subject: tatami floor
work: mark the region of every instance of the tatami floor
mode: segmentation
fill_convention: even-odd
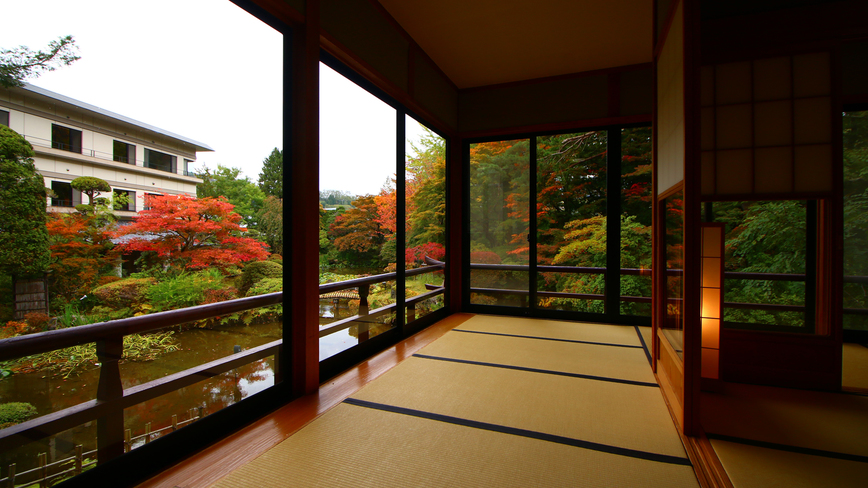
[[[639,486],[697,487],[697,480],[652,373],[639,328],[476,315],[405,360],[278,445],[221,480],[216,487],[323,486],[382,487],[433,486]]]
[[[462,314],[455,314],[324,384],[317,393],[299,399],[139,486],[156,487],[383,486],[699,486],[649,364],[650,328]],[[868,486],[868,395],[815,392],[726,383],[720,392],[702,394],[702,425],[725,473],[721,483],[735,488],[782,487]],[[868,347],[853,345],[844,351],[844,385],[864,389],[868,370]]]
[[[701,405],[702,425],[721,463],[735,488],[800,487],[868,487],[868,395],[809,391],[729,383],[718,393],[703,392]]]

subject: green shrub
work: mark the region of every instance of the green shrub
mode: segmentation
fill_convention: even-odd
[[[283,265],[274,261],[258,261],[249,263],[245,266],[241,276],[238,281],[238,288],[241,295],[247,296],[248,290],[261,280],[265,278],[282,278],[283,274]]]
[[[32,404],[20,402],[12,402],[0,404],[0,429],[23,422],[37,415],[37,410]]]
[[[116,308],[128,307],[143,300],[148,289],[155,284],[155,278],[128,278],[100,286],[94,289],[91,293],[101,300],[103,304]]]
[[[255,296],[282,291],[283,289],[283,278],[264,278],[251,287],[246,296]],[[261,314],[269,313],[281,316],[283,312],[282,304],[279,304],[261,308]]]
[[[170,310],[189,307],[197,305],[204,301],[206,290],[223,288],[223,275],[216,269],[211,268],[193,273],[183,273],[178,276],[165,279],[147,290],[146,295],[151,305],[158,310]]]
[[[259,281],[248,290],[246,297],[255,296],[282,291],[283,289],[283,278],[264,278]]]

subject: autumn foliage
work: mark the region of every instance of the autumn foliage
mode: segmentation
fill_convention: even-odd
[[[109,231],[104,227],[99,226],[94,215],[50,213],[48,215],[47,228],[49,236],[51,258],[49,268],[51,272],[51,289],[53,293],[69,300],[76,299],[86,294],[94,287],[100,284],[101,275],[111,270],[114,266],[117,254],[112,248]]]
[[[221,197],[197,199],[186,195],[153,196],[149,202],[150,208],[139,213],[132,224],[121,227],[113,236],[123,240],[117,247],[124,254],[136,251],[152,251],[167,264],[188,269],[199,269],[214,266],[220,267],[242,262],[267,259],[268,254],[264,243],[241,236],[247,230],[240,225],[241,216],[233,212],[234,206]]]

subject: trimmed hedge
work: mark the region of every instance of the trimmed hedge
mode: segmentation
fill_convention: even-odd
[[[239,294],[243,296],[247,296],[247,292],[257,283],[264,278],[282,278],[283,274],[283,265],[274,261],[256,261],[247,264],[238,280],[238,284]]]
[[[149,277],[145,278],[129,278],[99,286],[92,291],[92,294],[99,298],[103,304],[116,308],[130,307],[134,304],[144,301],[147,290],[157,282],[154,278]]]

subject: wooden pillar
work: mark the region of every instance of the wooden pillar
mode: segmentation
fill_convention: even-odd
[[[290,141],[284,141],[288,156],[288,185],[284,185],[289,195],[284,201],[289,204],[284,215],[289,216],[289,241],[290,281],[284,292],[289,302],[289,320],[284,329],[284,343],[292,361],[282,363],[290,368],[291,374],[284,374],[283,378],[290,378],[293,397],[315,392],[319,386],[318,331],[318,279],[319,229],[318,225],[319,177],[319,87],[320,27],[319,0],[307,0],[305,4],[305,25],[293,29],[293,36],[285,36],[285,52],[291,53],[289,61],[290,93],[284,95],[289,109]]]
[[[454,136],[449,139],[447,159],[447,240],[447,250],[445,270],[445,279],[446,288],[445,295],[446,305],[451,313],[461,312],[463,307],[463,285],[464,281],[462,263],[463,255],[464,219],[463,204],[465,179],[469,180],[469,171],[464,167],[462,143],[460,137]]]
[[[119,363],[123,350],[123,337],[118,337],[96,342],[97,357],[100,363],[100,374],[96,398],[98,402],[107,402],[120,400],[123,396],[123,389],[119,369]],[[98,464],[102,464],[124,453],[124,425],[123,410],[118,408],[97,419],[97,456]]]

